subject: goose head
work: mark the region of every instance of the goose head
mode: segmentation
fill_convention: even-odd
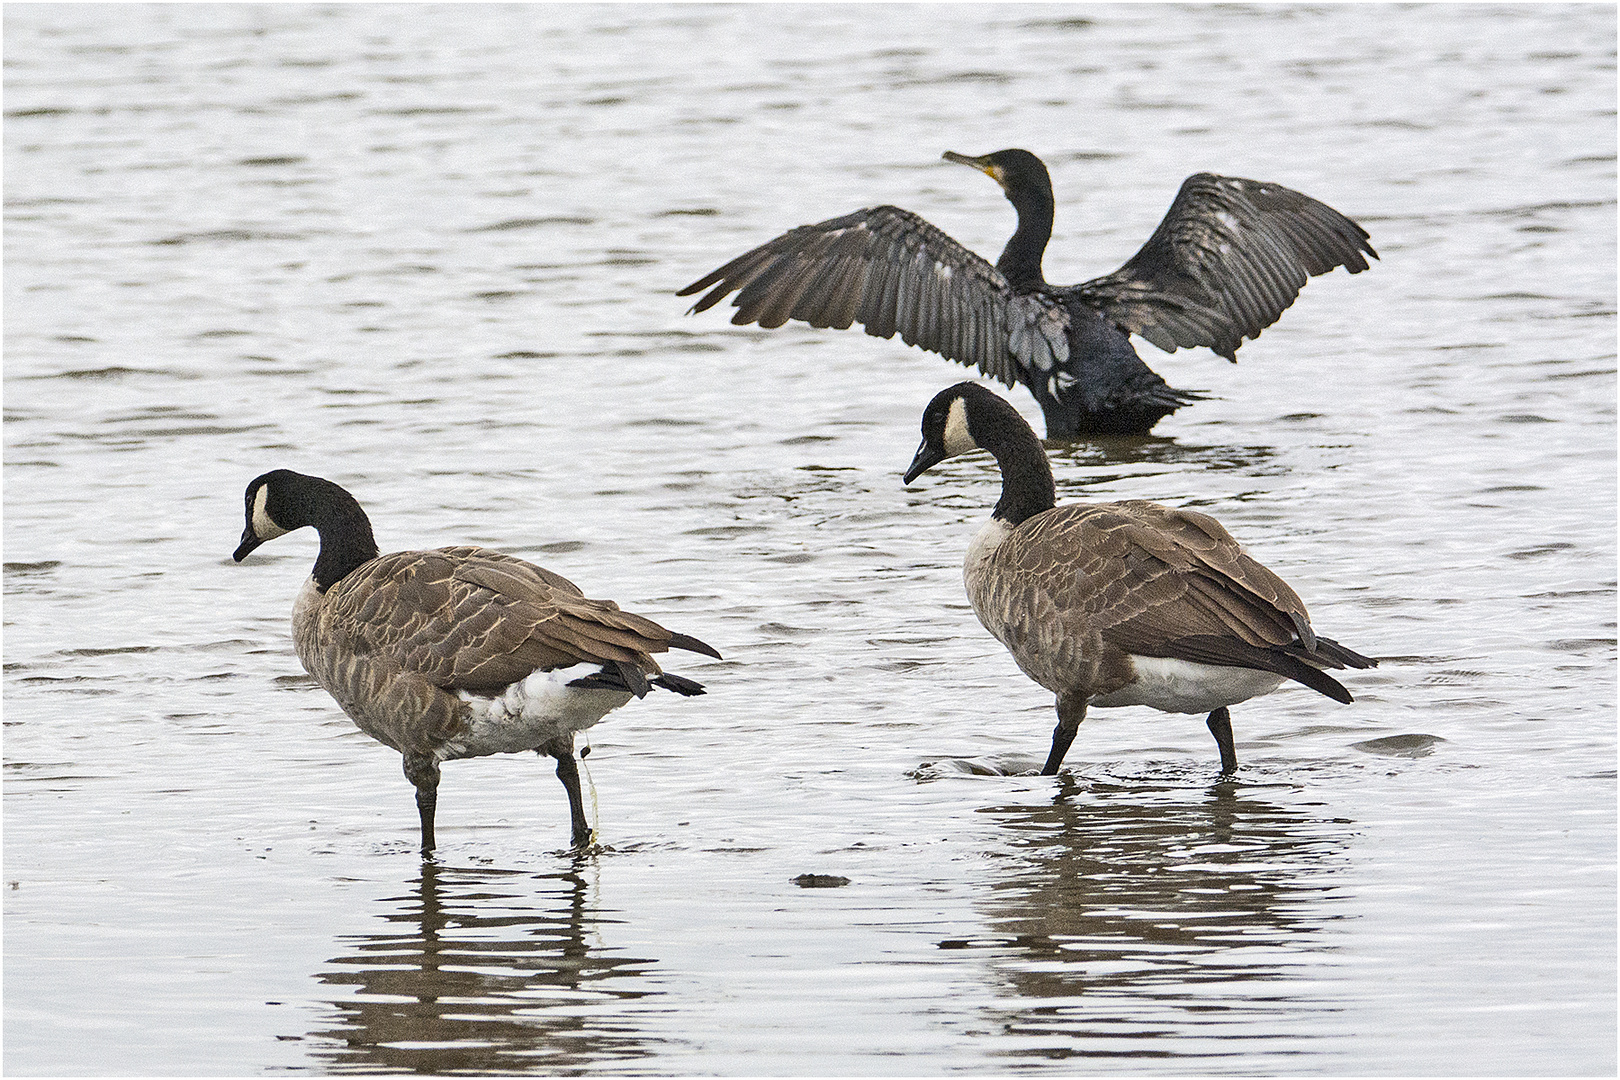
[[[974,433],[970,413],[977,414],[983,410],[982,400],[985,396],[999,403],[1000,399],[977,383],[964,381],[938,393],[925,408],[921,424],[922,440],[910,465],[903,476],[903,482],[908,485],[933,466],[949,458],[970,452],[981,447]]]
[[[321,551],[314,574],[322,591],[359,564],[377,556],[378,551],[368,518],[354,497],[339,485],[319,477],[279,469],[262,474],[249,483],[244,494],[245,527],[232,559],[238,562],[267,541],[308,525],[316,528],[321,538]]]
[[[943,460],[983,448],[994,456],[1002,474],[1003,492],[994,515],[1015,525],[1055,505],[1055,485],[1043,447],[1030,426],[1012,405],[979,383],[964,381],[938,393],[925,408],[922,423],[922,440],[902,480],[907,484]]]
[[[238,563],[263,543],[299,528],[313,523],[303,511],[295,494],[300,487],[299,481],[314,479],[288,470],[274,470],[255,478],[246,488],[244,498],[246,521],[240,544],[232,556]]]

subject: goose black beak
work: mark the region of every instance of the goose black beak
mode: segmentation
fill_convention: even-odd
[[[941,448],[931,445],[928,439],[924,438],[919,446],[911,463],[903,476],[903,484],[910,485],[914,479],[933,466],[944,460],[947,456]]]
[[[240,544],[233,554],[234,561],[241,562],[245,557],[262,544],[263,540],[254,533],[251,525],[244,529]]]

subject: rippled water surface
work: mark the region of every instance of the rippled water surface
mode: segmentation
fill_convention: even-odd
[[[1613,7],[480,7],[19,5],[6,16],[4,1066],[10,1074],[432,1072],[891,1074],[970,1072],[1614,1074],[1615,1060],[1615,24]],[[938,156],[1028,146],[1051,164],[1060,207],[1048,275],[1073,282],[1116,268],[1148,234],[1186,173],[1206,169],[1297,186],[1362,221],[1383,258],[1368,274],[1323,277],[1232,366],[1205,352],[1143,355],[1174,384],[1212,393],[1141,439],[1051,446],[1062,499],[1150,498],[1211,511],[1306,598],[1320,630],[1383,661],[1350,677],[1351,707],[1293,686],[1233,710],[1242,770],[1226,783],[1201,720],[1124,708],[1088,718],[1059,778],[1034,778],[1053,724],[1050,700],[975,622],[959,582],[961,551],[997,496],[993,464],[962,458],[903,488],[922,405],[963,369],[859,332],[736,329],[718,311],[689,319],[673,290],[781,229],[885,201],[908,207],[992,257],[1013,220],[994,184]],[[548,765],[527,755],[449,764],[441,790],[438,862],[423,865],[398,756],[358,733],[292,656],[287,613],[316,546],[300,533],[233,565],[245,481],[274,466],[332,476],[366,504],[384,550],[472,541],[520,554],[723,649],[674,667],[712,690],[697,700],[654,694],[594,729],[588,763],[603,852],[571,860],[563,795]]]

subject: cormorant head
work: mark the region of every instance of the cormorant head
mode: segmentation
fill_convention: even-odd
[[[1051,184],[1048,171],[1040,159],[1034,154],[1022,149],[1006,149],[979,157],[972,157],[952,152],[943,153],[943,159],[977,168],[996,180],[1011,200],[1017,191],[1044,191],[1049,201],[1051,197]]]

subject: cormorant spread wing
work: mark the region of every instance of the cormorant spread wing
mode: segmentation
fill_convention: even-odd
[[[688,313],[704,312],[735,291],[733,324],[775,328],[794,318],[815,327],[846,329],[858,321],[869,335],[888,339],[898,332],[903,341],[980,370],[1012,387],[1020,379],[1016,366],[1025,367],[1027,378],[1061,365],[1068,358],[1067,311],[1050,297],[1016,293],[999,270],[918,215],[886,204],[794,229],[742,255],[679,291],[682,297],[708,289]]]
[[[1377,257],[1363,228],[1327,205],[1282,185],[1202,173],[1188,177],[1151,239],[1117,271],[1073,287],[1077,296],[1124,330],[1138,334],[1165,351],[1205,345],[1232,362],[1243,338],[1255,338],[1293,303],[1309,278],[1343,265],[1352,274],[1370,268],[1365,256]]]

